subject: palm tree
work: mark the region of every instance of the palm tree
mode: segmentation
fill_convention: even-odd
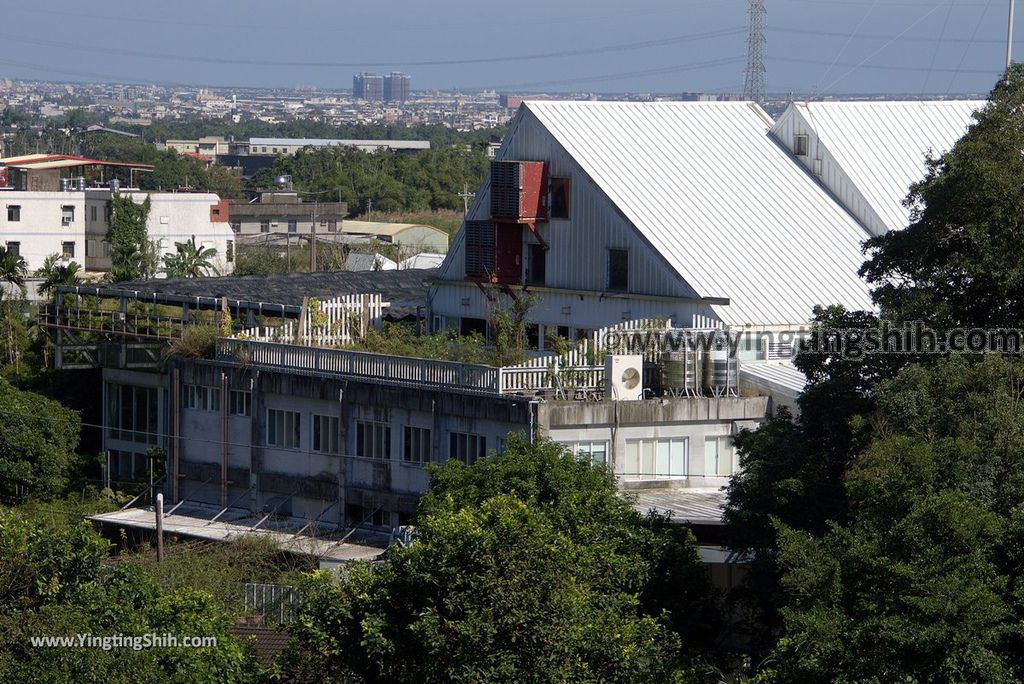
[[[198,248],[193,235],[187,242],[175,242],[176,253],[164,256],[164,265],[167,275],[171,277],[197,278],[208,275],[211,270],[216,274],[217,270],[211,262],[218,252],[212,247]]]
[[[0,281],[6,282],[19,288],[24,296],[25,288],[24,282],[28,269],[24,258],[0,245]]]
[[[82,280],[79,274],[81,266],[76,262],[63,263],[59,254],[51,254],[45,259],[42,267],[36,271],[36,276],[43,279],[37,288],[38,294],[48,296],[60,286],[81,284]]]

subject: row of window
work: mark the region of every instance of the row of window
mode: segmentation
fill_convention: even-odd
[[[61,205],[61,218],[62,226],[70,226],[75,220],[75,205]],[[21,205],[6,205],[7,213],[7,222],[21,222]],[[95,219],[95,207],[93,207],[93,219]]]
[[[625,249],[613,249],[608,249],[607,266],[607,290],[612,291],[620,291],[624,292],[629,290],[629,252]],[[549,250],[547,246],[539,244],[527,244],[524,255],[525,267],[525,284],[542,286],[546,284],[546,261]]]
[[[626,439],[622,476],[628,479],[661,479],[682,478],[691,476],[688,438],[662,438]],[[730,436],[714,436],[705,438],[704,453],[704,475],[726,477],[738,472],[741,466]],[[607,466],[609,462],[609,443],[605,441],[585,441],[565,444],[576,457],[591,464]]]
[[[73,241],[62,241],[60,253],[63,259],[74,259],[76,256],[76,243]],[[8,252],[16,256],[21,256],[21,241],[9,241],[5,243]]]
[[[337,220],[320,220],[319,225],[326,228],[328,232],[337,232]],[[269,233],[272,227],[276,227],[278,223],[269,221],[260,221],[260,233]],[[287,223],[287,233],[298,233],[298,220],[289,220]],[[238,233],[241,228],[240,222],[233,222],[233,229]]]
[[[355,421],[355,456],[386,461],[391,455],[391,424],[375,421]],[[277,409],[267,409],[266,445],[280,448],[299,449],[301,444],[301,416],[299,412]],[[311,450],[318,453],[333,454],[341,453],[339,417],[311,413],[310,428]],[[431,429],[412,426],[403,426],[402,455],[405,462],[422,464],[430,461],[432,448]],[[451,432],[448,456],[469,465],[487,454],[486,437],[469,433]],[[183,396],[184,409],[216,412],[221,410],[220,388],[197,385],[185,385]],[[252,416],[252,393],[244,390],[230,390],[228,410],[231,416]]]

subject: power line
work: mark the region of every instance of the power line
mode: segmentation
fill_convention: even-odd
[[[915,36],[859,33],[855,34],[858,39],[883,40],[907,42],[941,43],[990,44],[1005,46],[1005,39],[981,39],[976,37],[980,23],[970,37],[966,38],[947,37],[939,38],[931,36]],[[784,33],[788,34],[843,38],[851,38],[855,35],[843,32],[787,27],[769,27],[765,29],[771,33]],[[1019,37],[1014,40],[1015,44],[1024,42],[1024,37]],[[991,0],[988,0],[988,8],[991,4]]]
[[[953,75],[951,77],[946,89],[947,95],[952,88],[953,84],[963,65],[970,47],[978,33],[985,17],[991,6],[993,0],[987,0],[985,7],[979,16],[970,38],[967,42]],[[976,42],[988,42],[980,40]]]
[[[691,41],[704,40],[739,35],[745,31],[741,26],[705,32],[674,36],[658,39],[588,48],[541,53],[465,58],[399,61],[327,62],[305,61],[290,61],[201,56],[140,51],[119,48],[31,38],[1,33],[0,38],[5,42],[71,50],[89,53],[162,60],[180,61],[204,64],[230,64],[250,66],[325,68],[409,67],[430,66],[445,66],[530,61],[639,50]]]
[[[939,73],[952,73],[956,72],[989,75],[999,73],[1000,68],[980,69],[965,69],[959,70],[951,68],[939,68],[929,69],[929,67],[891,64],[837,63],[837,66],[855,69],[911,72],[926,73],[930,70]],[[771,61],[816,65],[827,65],[828,61],[799,58],[771,57]]]
[[[905,35],[940,8],[942,4],[937,4],[930,10],[913,22],[905,29],[893,38],[887,41],[876,50],[845,72],[838,78],[829,83],[821,92],[821,95],[829,91],[836,85],[876,56],[891,44]]]
[[[847,49],[854,38],[858,33],[867,19],[877,6],[877,0],[875,0],[869,8],[855,28],[853,33],[849,34],[841,50],[837,52],[831,64],[815,85],[815,90],[817,89],[817,85],[829,75]]]
[[[488,87],[498,89],[511,89],[566,85],[591,82],[611,81],[644,76],[664,74],[688,71],[743,62],[746,58],[739,56],[738,57],[724,58],[651,69],[611,74],[599,75],[557,80],[527,83],[494,85]],[[466,88],[466,90],[481,89],[478,87]]]
[[[934,47],[931,58],[929,70],[924,80],[921,91],[922,96],[926,92],[928,84],[931,78],[933,70],[941,44],[941,42],[937,42]],[[940,34],[940,41],[945,37],[952,11],[953,5],[952,0],[946,0],[947,10]]]

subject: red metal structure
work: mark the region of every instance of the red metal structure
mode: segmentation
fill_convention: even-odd
[[[496,220],[506,222],[534,222],[538,220],[546,220],[548,216],[548,189],[546,163],[533,161],[491,161],[491,216]]]

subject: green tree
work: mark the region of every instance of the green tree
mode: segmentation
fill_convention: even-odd
[[[148,196],[140,203],[136,203],[131,196],[115,193],[111,199],[111,223],[106,237],[111,246],[112,269],[110,277],[115,282],[151,277],[155,275],[156,267],[153,257],[152,241],[148,240],[147,225],[151,204]]]
[[[194,235],[186,242],[175,242],[176,253],[172,255],[165,255],[163,259],[165,271],[169,277],[197,278],[207,276],[211,271],[217,274],[217,270],[211,261],[217,255],[217,250],[211,247],[201,248],[197,246]]]
[[[779,523],[784,631],[762,680],[793,682],[842,681],[1019,681],[1024,672],[1024,593],[1024,405],[1019,400],[1024,381],[1024,363],[992,355],[981,360],[955,356],[930,366],[912,365],[877,387],[878,405],[871,442],[846,476],[847,520],[817,537]]]
[[[7,499],[28,494],[45,497],[62,493],[79,440],[80,422],[78,414],[49,399],[37,394],[17,389],[4,379],[0,379],[0,416],[3,426],[0,430],[0,497]]]
[[[25,259],[18,254],[12,252],[4,246],[0,246],[0,280],[14,286],[18,287],[24,295],[24,282],[27,275],[27,265]]]
[[[1024,265],[1018,255],[1024,236],[1024,160],[1017,150],[1024,149],[1024,129],[1021,125],[1021,110],[1024,105],[1024,65],[1014,64],[992,92],[988,105],[974,116],[976,121],[950,152],[930,161],[925,179],[912,187],[907,203],[913,211],[909,228],[889,232],[867,242],[871,257],[861,272],[875,286],[874,298],[892,320],[922,320],[941,328],[1018,326],[1024,319]]]
[[[49,296],[56,293],[57,287],[81,284],[82,280],[79,274],[81,266],[73,260],[65,264],[57,253],[47,256],[41,268],[36,271],[36,276],[42,278],[42,282],[38,285],[37,290],[40,295]]]
[[[668,533],[662,521],[646,520],[616,493],[614,479],[607,471],[577,462],[558,446],[544,441],[536,446],[511,435],[507,451],[467,467],[453,461],[437,468],[418,512],[417,540],[410,548],[392,548],[381,566],[355,566],[342,581],[327,574],[314,575],[303,588],[303,614],[295,627],[298,649],[287,667],[296,681],[325,678],[338,682],[353,674],[366,682],[499,681],[665,681],[683,674],[682,664],[694,645],[679,636],[687,621],[699,622],[706,614],[712,595],[688,533]],[[671,601],[662,593],[668,584],[672,587]],[[697,628],[687,634],[697,641]]]

